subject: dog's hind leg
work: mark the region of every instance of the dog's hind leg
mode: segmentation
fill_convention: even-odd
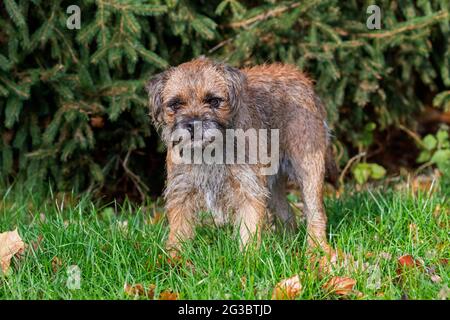
[[[287,145],[287,152],[296,179],[300,187],[304,204],[304,212],[306,217],[307,223],[308,242],[311,247],[321,247],[324,251],[329,252],[330,248],[327,242],[326,232],[327,220],[323,203],[323,190],[325,171],[325,162],[327,143],[327,134],[326,129],[322,120],[309,111],[304,109],[299,109],[295,116],[303,118],[301,121],[291,121],[286,129],[288,134]]]
[[[271,211],[275,216],[278,227],[284,228],[290,231],[296,231],[297,229],[296,217],[287,200],[286,195],[286,189],[287,177],[282,173],[278,173],[278,174],[270,178],[270,194],[269,207]]]

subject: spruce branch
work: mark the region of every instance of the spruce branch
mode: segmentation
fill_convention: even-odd
[[[363,33],[355,34],[355,36],[375,39],[386,38],[392,37],[404,32],[420,29],[436,23],[449,17],[449,13],[445,9],[428,16],[420,17],[415,18],[399,24],[396,28],[388,31],[382,31],[370,33]]]

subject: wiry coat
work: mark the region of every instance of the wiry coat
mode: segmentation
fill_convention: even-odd
[[[326,111],[313,89],[312,82],[294,66],[280,64],[262,65],[240,70],[205,58],[201,58],[180,65],[154,77],[147,86],[150,99],[151,111],[156,127],[162,127],[162,137],[167,145],[167,185],[165,193],[170,229],[168,246],[179,248],[179,241],[192,237],[197,212],[201,210],[211,211],[218,223],[231,219],[239,226],[243,245],[255,234],[258,239],[267,208],[271,210],[287,227],[296,228],[295,218],[286,200],[285,185],[288,177],[298,183],[302,190],[311,243],[327,247],[325,234],[326,218],[322,202],[322,192],[328,146],[328,134],[325,121]],[[193,119],[201,120],[208,126],[223,130],[230,128],[237,129],[279,129],[280,144],[280,168],[276,174],[270,176],[260,175],[261,164],[174,164],[170,135],[175,129],[185,126]],[[208,101],[212,101],[216,96],[221,106],[213,109]],[[334,169],[334,161],[328,158],[329,168]]]

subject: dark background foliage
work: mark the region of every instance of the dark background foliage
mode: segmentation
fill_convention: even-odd
[[[291,2],[268,0],[264,1],[118,0],[76,1],[4,0],[0,5],[0,176],[6,184],[18,179],[30,186],[51,183],[58,190],[86,190],[111,197],[158,195],[163,187],[164,171],[164,151],[148,117],[145,83],[153,74],[203,54],[239,66],[281,61],[296,65],[315,79],[317,91],[327,106],[330,124],[335,136],[336,153],[341,166],[357,153],[367,152],[359,161],[379,163],[394,173],[402,167],[413,168],[420,150],[413,136],[437,131],[439,123],[450,122],[449,26],[448,1],[376,1],[382,10],[382,30],[368,30],[366,9],[373,1],[314,0]],[[81,30],[71,30],[66,27],[67,7],[76,3],[81,9]]]

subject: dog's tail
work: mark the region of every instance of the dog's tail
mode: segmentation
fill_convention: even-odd
[[[337,189],[339,186],[339,170],[334,157],[332,145],[330,142],[327,147],[325,159],[326,179],[329,183],[330,183]]]
[[[325,130],[327,131],[327,148],[325,158],[326,181],[332,184],[335,188],[339,188],[339,169],[335,160],[333,149],[331,141],[332,136],[331,131],[328,126],[326,121],[324,121]],[[318,110],[321,114],[323,118],[326,118],[326,114],[327,114],[325,106],[319,97],[316,94],[315,99],[315,104]]]

